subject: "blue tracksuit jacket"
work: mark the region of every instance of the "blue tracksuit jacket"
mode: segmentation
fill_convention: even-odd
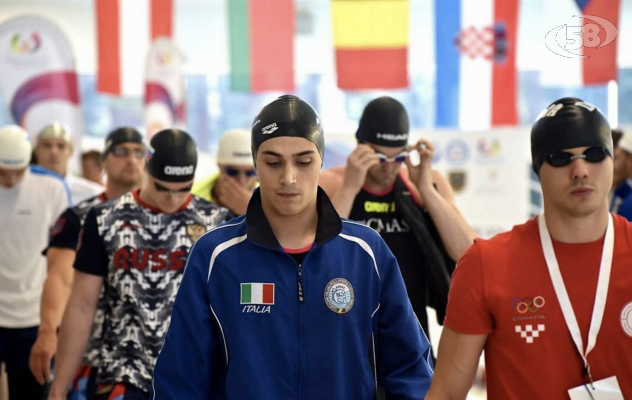
[[[280,247],[263,213],[259,189],[253,195],[246,215],[234,219],[203,235],[192,248],[172,313],[170,328],[155,368],[151,398],[156,400],[223,399],[231,400],[254,399],[271,400],[374,399],[377,383],[385,389],[387,399],[423,399],[429,387],[432,375],[430,346],[412,310],[396,260],[379,234],[367,227],[351,221],[341,220],[324,191],[319,189],[317,205],[319,217],[315,243],[300,265]]]

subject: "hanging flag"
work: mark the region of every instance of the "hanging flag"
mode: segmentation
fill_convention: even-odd
[[[229,14],[229,35],[230,55],[231,89],[237,91],[250,91],[255,92],[274,91],[293,92],[295,87],[294,78],[294,29],[295,25],[294,6],[294,0],[226,0]]]
[[[618,75],[617,58],[617,44],[616,40],[620,18],[621,0],[557,0],[544,3],[546,31],[545,45],[548,49],[542,62],[541,83],[546,86],[568,86],[573,87],[596,84],[606,84],[612,80],[617,80]]]
[[[98,50],[97,55],[97,88],[99,92],[120,96],[140,96],[143,92],[143,70],[145,63],[145,58],[152,40],[160,36],[171,37],[173,28],[173,0],[95,0],[95,9],[96,13]]]
[[[147,59],[144,103],[145,109],[145,126],[148,140],[156,133],[163,129],[176,126],[184,129],[184,119],[185,85],[182,70],[184,56],[171,40],[166,37],[160,37],[152,43]]]
[[[78,142],[83,129],[80,101],[74,58],[69,42],[62,32],[51,22],[43,18],[30,16],[12,18],[0,25],[0,84],[4,96],[8,101],[11,114],[15,122],[25,128],[31,135],[35,135],[46,125],[54,121],[58,121],[70,128],[73,135],[73,141]]]
[[[408,0],[332,0],[332,19],[338,88],[352,90],[366,89],[395,89],[408,87],[408,76],[409,4]]]
[[[435,0],[436,82],[436,125],[440,127],[457,127],[465,129],[485,129],[491,126],[514,125],[518,124],[516,51],[517,25],[519,0]]]

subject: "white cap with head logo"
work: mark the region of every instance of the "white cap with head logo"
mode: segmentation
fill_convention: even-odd
[[[227,131],[221,138],[219,142],[219,146],[217,156],[217,162],[221,165],[246,166],[253,166],[253,162],[251,148],[251,135],[249,131],[236,129]]]

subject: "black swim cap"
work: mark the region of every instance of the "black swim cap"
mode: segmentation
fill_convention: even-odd
[[[183,182],[193,180],[197,163],[197,151],[195,142],[185,131],[177,129],[165,129],[155,134],[151,139],[148,151],[148,157],[147,168],[150,175],[157,179],[168,182]]]
[[[532,169],[539,175],[540,168],[550,153],[557,151],[579,147],[601,147],[606,149],[612,158],[613,152],[613,145],[610,126],[607,120],[598,108],[577,98],[562,98],[549,105],[538,117],[531,131]]]
[[[365,108],[361,117],[356,135],[357,140],[361,143],[371,143],[377,145],[389,147],[400,147],[408,145],[409,133],[409,118],[405,108],[400,102],[390,97],[381,97],[371,101]]]
[[[256,164],[257,151],[261,144],[266,140],[282,136],[299,137],[307,139],[315,144],[322,160],[324,156],[324,133],[321,120],[316,112],[308,103],[293,95],[283,95],[264,107],[254,119],[251,132],[251,138],[252,154]]]
[[[109,153],[113,150],[115,146],[124,143],[133,143],[144,144],[143,136],[135,129],[130,127],[122,127],[114,130],[110,132],[106,138],[105,143],[105,148],[102,157],[105,159]]]

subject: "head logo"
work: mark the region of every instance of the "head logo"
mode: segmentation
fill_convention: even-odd
[[[383,133],[378,132],[376,135],[376,139],[381,139],[389,141],[395,141],[408,140],[408,133],[397,134],[389,133]]]
[[[589,58],[589,56],[583,54],[583,48],[590,48],[599,49],[609,44],[614,41],[617,35],[617,28],[609,20],[597,16],[587,15],[574,15],[574,17],[592,21],[597,23],[586,23],[581,26],[570,26],[564,24],[554,28],[547,33],[545,39],[545,44],[549,50],[557,55],[568,58],[584,57]],[[602,27],[605,32],[605,37],[602,41],[600,34]]]
[[[534,342],[534,338],[540,337],[540,333],[545,331],[545,324],[538,324],[535,330],[533,329],[533,325],[526,325],[524,329],[519,325],[515,325],[515,332],[519,334],[521,338],[525,339],[526,343],[531,344]]]
[[[621,314],[621,324],[624,331],[628,336],[632,337],[632,301],[626,304],[623,308]]]
[[[335,313],[342,314],[349,312],[352,308],[354,304],[354,291],[352,286],[349,281],[343,278],[335,278],[328,283],[324,291],[324,301],[328,308]]]
[[[14,34],[11,39],[11,48],[14,53],[19,54],[29,54],[33,53],[37,51],[41,45],[41,38],[37,32],[33,32],[29,37],[22,39],[18,33]]]
[[[519,313],[524,314],[528,312],[534,313],[538,311],[545,305],[545,299],[541,296],[537,296],[533,299],[529,298],[522,299],[518,298],[513,298],[511,301],[511,307]]]
[[[277,130],[279,129],[276,123],[272,123],[272,124],[267,125],[262,128],[262,134],[266,135],[271,134]]]

